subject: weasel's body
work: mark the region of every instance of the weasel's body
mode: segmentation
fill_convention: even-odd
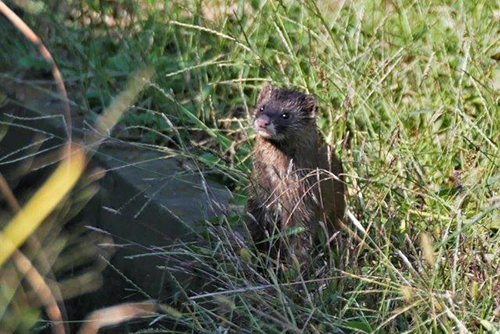
[[[310,240],[319,226],[320,221],[324,222],[326,228],[330,233],[342,218],[345,210],[344,187],[341,164],[317,131],[315,118],[316,110],[315,100],[312,96],[289,90],[279,90],[267,85],[260,94],[255,114],[254,126],[257,132],[257,140],[253,154],[253,166],[247,210],[250,216],[248,225],[254,241],[261,241],[270,236],[294,227],[305,228],[304,232],[293,231],[294,235],[287,238],[291,251],[299,258],[304,259],[310,249]]]

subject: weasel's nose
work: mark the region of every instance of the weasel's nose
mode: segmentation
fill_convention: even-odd
[[[259,128],[265,129],[270,123],[270,119],[268,116],[262,115],[258,117],[255,122],[256,126]]]

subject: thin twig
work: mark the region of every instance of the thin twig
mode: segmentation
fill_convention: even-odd
[[[53,329],[53,333],[60,334],[64,334],[65,332],[64,323],[62,319],[62,313],[52,292],[45,280],[27,257],[20,251],[16,250],[13,255],[13,259],[16,266],[27,280],[38,297],[44,306],[48,317],[50,318],[54,325]]]
[[[13,212],[18,212],[21,208],[18,203],[18,202],[3,175],[3,174],[0,173],[0,191],[4,197],[9,206],[11,207]]]

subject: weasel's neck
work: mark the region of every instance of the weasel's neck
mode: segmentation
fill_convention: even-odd
[[[274,157],[274,159],[284,161],[284,160],[288,161],[293,160],[295,164],[305,165],[314,164],[318,153],[320,141],[316,130],[312,133],[297,134],[297,136],[288,140],[280,141],[279,142],[266,139],[259,136],[257,139],[256,148],[256,153],[264,159],[270,157]],[[273,164],[273,161],[264,161],[268,164]]]

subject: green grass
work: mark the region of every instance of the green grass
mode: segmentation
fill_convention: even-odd
[[[205,173],[218,178],[244,199],[251,161],[252,133],[248,122],[258,91],[265,81],[315,94],[320,104],[319,127],[326,140],[334,146],[344,162],[349,192],[347,223],[363,242],[346,237],[343,252],[337,251],[337,266],[327,266],[317,259],[318,281],[305,284],[292,274],[285,277],[246,249],[241,253],[223,230],[213,227],[209,247],[181,247],[197,266],[212,277],[223,294],[191,300],[181,298],[174,310],[166,310],[166,316],[197,332],[229,331],[270,333],[305,332],[450,333],[459,332],[487,333],[500,332],[500,152],[500,4],[496,1],[433,1],[429,0],[357,1],[235,1],[227,13],[223,1],[126,2],[120,6],[96,1],[73,2],[74,20],[68,20],[69,10],[59,12],[45,11],[28,17],[27,22],[49,21],[46,42],[61,67],[67,83],[76,85],[85,91],[85,100],[94,114],[86,115],[91,121],[123,87],[129,74],[144,64],[153,67],[157,77],[122,121],[127,136],[141,136],[141,145],[168,147],[169,153],[197,160]],[[104,23],[102,14],[111,15],[115,7],[120,14],[127,10],[134,22],[117,29]],[[13,75],[23,70],[24,63],[13,69]]]

